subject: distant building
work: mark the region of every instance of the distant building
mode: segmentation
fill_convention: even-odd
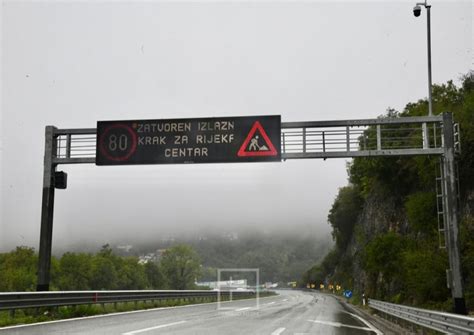
[[[149,262],[153,262],[156,257],[154,253],[148,253],[150,254],[139,256],[138,264],[145,264]]]
[[[224,233],[223,237],[228,240],[232,241],[234,240],[238,240],[239,238],[239,234],[236,232],[226,232],[228,233]]]
[[[128,253],[133,247],[132,245],[124,245],[120,246],[115,247],[120,250],[122,250]]]
[[[166,251],[168,249],[159,249],[158,250],[157,249],[155,253],[156,261],[158,262]]]
[[[266,283],[262,286],[267,289],[273,288],[276,288],[278,285],[278,283],[266,282],[264,282]]]
[[[152,253],[147,253],[149,254],[139,256],[138,264],[145,264],[149,262],[155,262],[155,263],[159,262],[159,261],[166,250],[167,249],[159,249]]]

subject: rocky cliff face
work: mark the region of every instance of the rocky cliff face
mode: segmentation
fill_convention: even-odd
[[[355,292],[367,292],[369,289],[368,277],[362,265],[364,249],[367,243],[373,239],[373,237],[387,232],[392,231],[403,234],[407,231],[408,223],[406,216],[399,200],[392,196],[383,195],[374,193],[369,195],[366,199],[361,213],[357,219],[354,229],[354,233],[350,242],[346,250],[345,255],[353,260],[352,267],[353,285]],[[379,282],[383,278],[377,278]]]
[[[366,198],[361,212],[359,216],[355,218],[356,222],[353,235],[345,251],[343,257],[351,260],[352,286],[355,292],[364,293],[369,296],[374,293],[370,280],[375,280],[377,284],[381,284],[384,278],[382,274],[378,274],[378,278],[369,278],[369,274],[365,270],[363,264],[363,257],[367,244],[375,237],[388,232],[393,232],[403,235],[407,235],[410,230],[409,223],[402,201],[393,195],[382,195],[373,193]],[[466,284],[466,288],[470,291],[470,286],[474,286],[474,280],[470,280],[472,270],[469,256],[474,246],[474,243],[469,243],[474,235],[474,191],[470,191],[462,202],[461,211],[462,234],[461,239],[463,242],[461,246],[466,256],[463,260]],[[388,283],[388,294],[395,295],[399,293],[399,288],[396,283]],[[335,268],[335,273],[348,270],[341,268],[345,265],[341,263]]]

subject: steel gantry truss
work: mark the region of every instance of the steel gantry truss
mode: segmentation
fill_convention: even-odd
[[[282,122],[281,127],[281,156],[283,160],[292,159],[375,157],[431,155],[439,157],[441,165],[440,194],[442,210],[437,212],[442,216],[439,230],[443,233],[449,257],[448,285],[451,289],[456,313],[466,313],[463,293],[459,247],[459,205],[457,199],[457,183],[455,169],[455,156],[460,150],[459,132],[450,112],[435,116],[379,118],[373,119],[296,122]],[[38,276],[38,291],[49,290],[50,265],[52,241],[53,213],[56,167],[60,164],[94,164],[96,153],[96,128],[76,129],[59,129],[53,126],[46,126],[44,172]]]

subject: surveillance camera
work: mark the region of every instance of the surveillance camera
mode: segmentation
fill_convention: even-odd
[[[421,7],[418,5],[417,5],[413,8],[413,12],[415,17],[419,17],[421,13]]]

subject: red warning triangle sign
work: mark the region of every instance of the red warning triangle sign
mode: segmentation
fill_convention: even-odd
[[[249,133],[243,143],[238,152],[238,157],[266,156],[276,156],[278,153],[259,121],[256,121],[253,125]],[[263,138],[264,144],[260,145],[258,135],[254,134],[257,132],[257,129]]]

